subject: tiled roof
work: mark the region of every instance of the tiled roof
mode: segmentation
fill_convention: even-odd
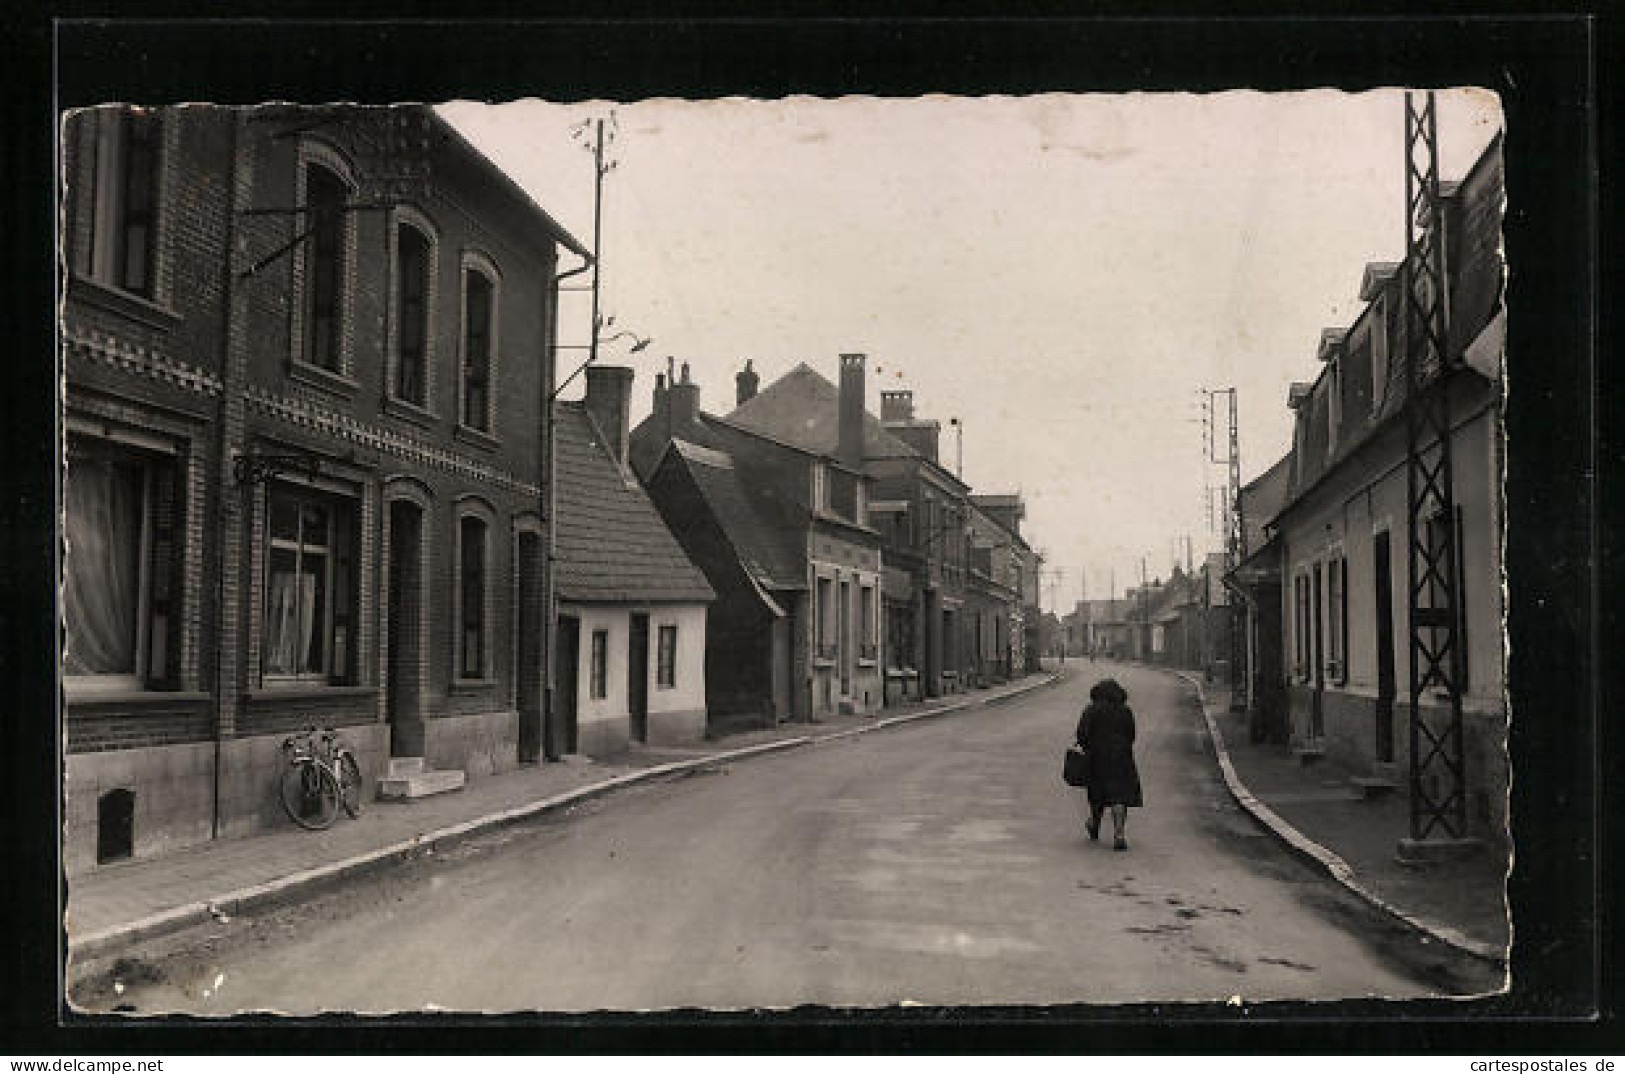
[[[1264,544],[1264,527],[1273,520],[1285,501],[1288,488],[1291,459],[1290,453],[1278,460],[1269,468],[1242,488],[1240,493],[1246,545],[1249,554]]]
[[[774,526],[756,510],[741,483],[730,455],[681,440],[673,440],[671,452],[690,475],[703,500],[732,545],[742,564],[764,588],[780,590],[806,588],[805,572],[798,557],[784,544]]]
[[[802,362],[729,414],[726,419],[734,424],[772,437],[808,451],[832,456],[836,453],[839,437],[839,390],[835,385]],[[917,452],[884,429],[880,420],[864,411],[864,453],[866,458],[904,458],[917,456]]]
[[[557,463],[556,538],[558,597],[581,602],[697,602],[713,600],[715,593],[673,537],[636,478],[624,475],[604,444],[598,428],[578,402],[555,403]]]

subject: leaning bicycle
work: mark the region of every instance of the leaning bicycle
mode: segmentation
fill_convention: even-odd
[[[311,726],[283,741],[282,748],[288,763],[281,776],[279,796],[285,811],[295,823],[309,830],[322,830],[331,826],[341,806],[353,819],[360,814],[363,783],[359,764],[348,746],[336,732]]]

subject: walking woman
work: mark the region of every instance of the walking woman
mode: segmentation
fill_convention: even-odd
[[[1098,839],[1103,811],[1110,806],[1114,828],[1114,850],[1127,851],[1125,830],[1128,808],[1143,806],[1140,782],[1133,754],[1135,723],[1133,712],[1127,704],[1127,694],[1115,680],[1108,678],[1095,683],[1090,692],[1091,702],[1081,714],[1075,738],[1088,757],[1087,791],[1091,814],[1086,826],[1091,841]]]

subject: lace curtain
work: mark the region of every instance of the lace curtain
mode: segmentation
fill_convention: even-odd
[[[68,547],[63,597],[67,636],[64,670],[67,675],[136,674],[137,622],[139,597],[142,491],[142,473],[140,465],[93,458],[74,458],[67,474],[65,524]]]

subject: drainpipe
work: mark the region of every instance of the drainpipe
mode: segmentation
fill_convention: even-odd
[[[553,724],[556,717],[554,698],[554,654],[556,623],[555,561],[556,557],[556,480],[555,426],[552,400],[555,390],[560,284],[571,277],[584,273],[595,264],[594,256],[582,254],[582,265],[554,276],[547,300],[553,311],[548,323],[549,338],[544,346],[544,366],[540,389],[543,427],[543,456],[540,469],[544,484],[541,497],[544,530],[543,605],[542,663],[543,667],[543,719],[541,733],[541,756],[544,761],[560,759],[553,753]]]
[[[221,820],[221,774],[226,704],[231,684],[226,683],[225,653],[241,632],[223,630],[226,587],[226,546],[231,534],[232,497],[242,495],[232,473],[232,412],[241,406],[238,396],[241,388],[232,340],[238,318],[235,310],[245,283],[237,278],[236,251],[239,240],[239,214],[250,178],[241,157],[246,116],[240,110],[233,116],[229,158],[231,162],[223,278],[223,323],[226,356],[222,370],[216,467],[218,500],[216,507],[217,529],[213,556],[215,573],[213,706],[214,712],[211,807],[211,839],[219,839]]]

